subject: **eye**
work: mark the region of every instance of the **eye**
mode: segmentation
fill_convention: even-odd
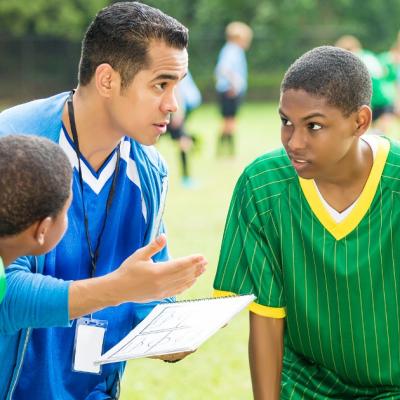
[[[323,128],[322,127],[320,124],[311,122],[311,123],[308,124],[308,128],[313,131],[317,131]]]
[[[281,121],[283,126],[292,126],[292,124],[288,119],[281,116]]]
[[[165,89],[168,83],[166,82],[162,82],[160,83],[154,85],[156,86],[154,86],[157,90],[162,91]]]

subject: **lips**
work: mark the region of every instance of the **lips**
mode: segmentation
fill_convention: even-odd
[[[160,123],[156,123],[152,125],[155,127],[158,134],[162,134],[166,132],[167,128],[167,126],[169,122],[164,122]]]
[[[154,125],[162,127],[167,125],[171,122],[169,120],[166,120],[152,124]]]
[[[296,170],[297,171],[299,171],[305,168],[309,165],[310,165],[310,161],[307,160],[301,157],[300,157],[289,155],[290,160],[293,166]]]

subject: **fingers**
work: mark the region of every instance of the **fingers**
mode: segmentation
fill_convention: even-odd
[[[179,294],[193,285],[199,276],[205,272],[207,261],[201,256],[195,256],[194,259],[187,262],[182,263],[181,260],[175,260],[157,264],[159,269],[158,274],[159,281],[163,283],[162,286],[165,291],[170,293],[164,297],[168,297]]]
[[[177,259],[171,260],[160,264],[164,269],[164,274],[169,276],[172,281],[182,280],[195,277],[196,278],[205,272],[208,262],[203,256],[199,255],[194,255],[190,256],[184,257]]]
[[[160,251],[165,247],[166,243],[166,235],[162,234],[156,238],[147,245],[137,250],[133,255],[134,258],[140,260],[147,260],[149,259]]]
[[[178,282],[167,290],[165,294],[164,298],[175,296],[181,294],[185,291],[192,287],[197,280],[198,279],[193,279],[189,281],[185,281],[183,284],[182,282]]]
[[[187,352],[183,352],[159,356],[159,360],[160,359],[166,362],[173,363],[177,362],[183,359],[194,352],[195,351],[189,351]]]

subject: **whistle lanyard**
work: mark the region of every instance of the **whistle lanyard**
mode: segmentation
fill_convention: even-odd
[[[82,155],[80,151],[79,143],[75,120],[73,101],[73,97],[74,91],[71,91],[67,101],[69,120],[74,143],[76,155],[78,159],[79,183],[80,184],[82,204],[82,208],[84,219],[85,234],[89,252],[91,264],[91,270],[90,277],[95,276],[97,262],[99,255],[99,251],[102,238],[105,228],[107,220],[111,207],[113,199],[115,193],[117,177],[118,177],[120,157],[120,143],[117,148],[117,157],[115,169],[113,175],[111,187],[108,195],[103,223],[97,241],[96,245],[93,249],[89,231],[89,223],[85,205],[84,196],[83,177],[82,179],[81,159]]]

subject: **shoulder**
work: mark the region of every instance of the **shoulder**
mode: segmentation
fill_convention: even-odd
[[[266,153],[255,160],[245,168],[244,172],[248,178],[252,183],[253,186],[266,185],[270,185],[280,187],[286,186],[285,182],[294,178],[297,176],[284,149],[282,148]]]
[[[246,167],[242,175],[242,179],[251,192],[258,204],[267,203],[263,205],[269,209],[274,199],[278,198],[282,193],[286,192],[289,185],[294,182],[298,182],[298,177],[284,149],[282,148],[267,153],[259,157]]]
[[[223,59],[229,59],[229,58],[237,56],[238,52],[238,46],[237,46],[230,42],[227,42],[222,48],[220,52],[220,57]]]
[[[390,139],[390,149],[388,153],[387,159],[382,173],[382,181],[392,189],[392,190],[400,193],[400,142],[396,141],[397,140]]]
[[[48,137],[53,140],[57,140],[61,126],[61,117],[63,109],[68,93],[64,92],[48,98],[36,100],[15,106],[0,113],[0,135],[10,134],[11,133],[16,134],[20,133],[27,134],[34,134]]]
[[[133,156],[139,170],[139,174],[155,174],[160,176],[161,178],[167,175],[168,171],[166,162],[164,159],[155,147],[156,146],[146,146],[139,143],[132,139],[130,139],[131,145],[131,151],[133,152]]]

